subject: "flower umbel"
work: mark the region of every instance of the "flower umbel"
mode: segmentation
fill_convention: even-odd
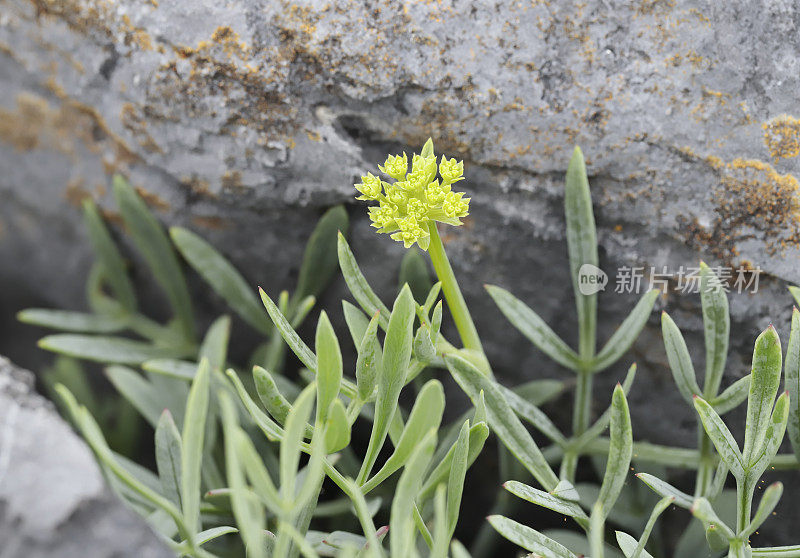
[[[429,223],[436,221],[456,226],[463,224],[461,218],[468,216],[470,198],[464,197],[464,192],[453,192],[450,185],[463,179],[463,161],[458,161],[454,158],[448,159],[443,155],[439,164],[434,154],[432,140],[428,139],[420,154],[413,154],[411,162],[411,173],[408,168],[408,158],[406,154],[389,156],[379,170],[394,179],[394,183],[386,182],[370,173],[362,177],[360,183],[354,185],[361,195],[356,199],[377,201],[380,205],[369,208],[369,215],[373,226],[381,233],[392,233],[390,238],[403,242],[406,249],[416,243],[425,251],[430,243]]]

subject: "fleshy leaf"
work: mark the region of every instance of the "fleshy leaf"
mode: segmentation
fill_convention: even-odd
[[[506,290],[493,286],[486,286],[487,290],[509,322],[513,325],[539,349],[555,361],[565,367],[574,370],[578,367],[578,355],[530,308]]]
[[[580,268],[585,265],[598,267],[597,238],[591,198],[583,154],[579,148],[575,147],[566,175],[565,200],[566,229],[570,266],[570,272],[577,309],[579,328],[579,354],[582,359],[593,358],[595,349],[597,300],[597,293],[586,295],[580,293]]]
[[[687,402],[691,403],[695,395],[701,395],[701,391],[697,383],[695,370],[684,339],[679,329],[672,319],[666,312],[662,312],[662,335],[671,371],[676,384],[681,394]]]
[[[232,309],[245,321],[263,334],[268,334],[271,330],[271,324],[264,314],[252,287],[226,258],[219,253],[212,245],[194,233],[186,229],[178,227],[172,227],[169,232],[174,243],[184,258],[192,267]]]
[[[728,302],[726,293],[719,279],[705,263],[701,261],[700,268],[700,284],[706,352],[706,374],[704,384],[704,394],[716,395],[724,372],[728,349],[730,324]]]

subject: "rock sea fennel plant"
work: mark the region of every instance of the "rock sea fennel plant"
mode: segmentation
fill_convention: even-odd
[[[499,286],[487,286],[488,293],[511,324],[557,364],[575,374],[572,426],[566,434],[540,407],[566,390],[568,383],[537,379],[511,389],[496,380],[440,237],[436,224],[458,226],[468,214],[470,200],[452,188],[465,177],[463,162],[436,156],[431,139],[417,155],[394,155],[355,185],[359,200],[377,203],[367,210],[374,227],[410,249],[402,264],[400,291],[389,305],[371,288],[346,239],[347,215],[340,206],[325,213],[309,240],[294,293],[256,293],[240,273],[206,241],[184,228],[164,231],[132,187],[121,176],[114,179],[114,192],[127,233],[167,299],[173,317],[164,323],[142,314],[124,256],[91,201],[85,204],[86,223],[97,258],[86,287],[91,313],[30,309],[19,314],[22,321],[62,331],[39,341],[42,347],[61,355],[48,378],[53,390],[96,455],[110,483],[124,501],[144,517],[178,556],[477,557],[498,555],[495,532],[538,558],[608,557],[800,556],[800,547],[751,548],[749,538],[775,508],[783,488],[777,483],[765,491],[753,514],[754,489],[768,467],[798,467],[795,455],[776,455],[786,428],[798,456],[800,424],[796,410],[800,387],[800,314],[795,310],[785,364],[786,392],[777,397],[783,365],[779,338],[771,326],[757,339],[751,373],[721,391],[729,336],[728,302],[718,278],[703,263],[701,293],[706,345],[706,371],[702,390],[679,328],[666,312],[662,316],[663,341],[678,390],[698,415],[698,450],[636,442],[626,397],[638,372],[634,363],[612,392],[608,409],[592,420],[593,380],[598,373],[619,373],[619,363],[649,318],[659,292],[648,291],[598,351],[597,296],[580,292],[580,268],[599,263],[589,183],[581,151],[576,148],[566,174],[565,207],[569,261],[579,327],[577,349],[570,347],[529,306]],[[501,481],[494,509],[469,551],[455,537],[463,507],[464,484],[491,431],[498,438]],[[227,350],[234,322],[222,315],[199,336],[182,260],[262,339],[244,362],[235,362]],[[356,305],[342,301],[349,341],[339,336],[322,310],[308,344],[298,332],[338,265]],[[537,530],[508,517],[523,500],[570,519],[574,528]],[[142,431],[130,409],[135,409],[154,430],[155,472],[128,458],[130,433]],[[127,405],[99,406],[81,361],[98,362]],[[657,519],[672,505],[689,510],[696,519],[675,544],[667,544]],[[470,408],[448,424],[445,392],[436,374],[449,374],[472,402]],[[744,444],[740,447],[720,417],[747,400]],[[697,470],[692,496],[667,482],[666,467]],[[451,343],[442,330],[444,310],[441,293],[460,339]],[[357,358],[347,371],[343,348],[351,343]],[[432,285],[417,244],[427,255],[437,278]],[[296,374],[287,355],[287,347],[301,364]],[[638,483],[632,479],[631,465],[641,470]],[[735,490],[725,489],[728,476],[735,481]],[[578,482],[594,475],[600,483]],[[116,425],[108,420],[119,406]]]

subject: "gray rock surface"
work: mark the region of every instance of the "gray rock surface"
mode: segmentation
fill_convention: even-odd
[[[0,357],[0,556],[7,558],[61,557],[66,558],[165,558],[173,556],[139,517],[125,507],[108,489],[90,450],[57,413],[51,404],[33,390],[33,374],[15,366],[5,358]]]
[[[1,337],[0,350],[34,362],[18,336],[30,334],[10,325],[12,310],[32,304],[78,307],[90,256],[75,205],[89,195],[115,216],[108,189],[110,172],[127,174],[165,222],[195,228],[234,261],[251,282],[275,290],[292,284],[310,222],[329,204],[348,202],[353,216],[352,245],[373,284],[387,296],[393,289],[402,248],[367,227],[364,207],[353,200],[352,182],[391,150],[414,150],[432,135],[439,150],[466,160],[472,218],[465,227],[446,236],[447,248],[499,374],[507,382],[562,374],[508,327],[481,288],[484,283],[500,284],[530,303],[567,340],[574,343],[574,306],[567,279],[562,201],[563,174],[573,145],[580,143],[587,157],[601,245],[601,266],[612,274],[621,265],[677,271],[702,259],[716,265],[751,265],[764,269],[758,294],[732,294],[732,351],[726,383],[746,374],[756,333],[772,321],[786,338],[791,301],[784,282],[797,282],[800,145],[797,92],[800,87],[800,7],[793,1],[640,0],[546,1],[281,1],[1,0],[0,21],[0,261],[14,263],[0,267],[0,317],[13,334]],[[598,383],[598,411],[631,359],[639,360],[641,372],[632,399],[638,439],[692,445],[695,434],[693,413],[681,400],[667,370],[656,313],[624,364],[605,373]],[[702,370],[699,297],[670,290],[660,301],[687,333]],[[637,299],[608,289],[600,296],[601,341],[608,337]],[[324,301],[337,313],[341,284]]]

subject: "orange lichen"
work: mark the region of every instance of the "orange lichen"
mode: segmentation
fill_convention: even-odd
[[[679,219],[687,233],[687,240],[696,247],[705,249],[722,261],[731,262],[739,254],[738,245],[741,241],[754,238],[760,240],[769,254],[782,253],[786,247],[800,245],[800,184],[792,174],[779,174],[768,162],[738,158],[726,163],[717,158],[709,157],[705,159],[719,175],[719,183],[712,192],[715,216],[710,226],[704,227],[695,218],[683,217]]]
[[[764,142],[771,155],[774,160],[796,157],[800,154],[800,120],[785,114],[776,117],[769,121],[763,123],[764,138]]]
[[[238,189],[242,187],[242,175],[240,171],[226,171],[221,178],[221,182],[224,189],[229,189],[233,190]]]
[[[92,197],[90,192],[85,188],[83,180],[78,178],[73,178],[68,183],[64,193],[64,197],[67,201],[67,202],[76,207],[80,207],[85,199],[89,199]]]
[[[122,125],[132,133],[142,148],[149,152],[164,154],[161,148],[152,136],[147,130],[147,124],[145,119],[140,110],[136,106],[131,103],[124,103],[120,113],[120,118]]]
[[[141,187],[137,186],[135,190],[149,207],[161,211],[166,211],[170,209],[170,204],[165,200],[156,194],[149,191]]]
[[[21,151],[27,151],[35,149],[47,149],[59,152],[72,157],[79,157],[78,151],[81,147],[95,153],[103,155],[115,168],[140,160],[119,137],[112,133],[98,112],[94,109],[65,96],[58,105],[52,105],[43,97],[30,93],[22,93],[17,96],[15,109],[0,109],[0,140]]]

